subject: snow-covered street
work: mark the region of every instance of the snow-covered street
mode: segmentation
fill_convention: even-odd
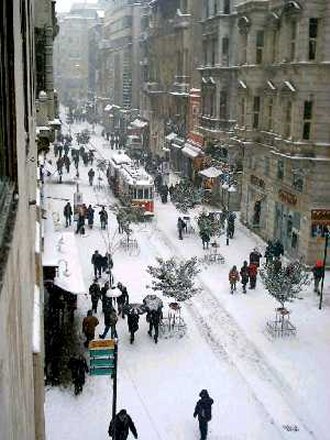
[[[265,331],[266,320],[273,318],[276,302],[266,293],[258,278],[257,288],[243,295],[240,284],[234,296],[229,293],[228,272],[235,263],[239,268],[256,245],[263,253],[265,244],[237,221],[235,235],[227,247],[224,236],[220,238],[220,250],[226,262],[203,267],[197,279],[203,291],[182,305],[182,315],[187,325],[187,333],[181,338],[160,338],[158,345],[147,335],[147,323],[142,315],[134,344],[130,344],[126,320],[121,318],[117,326],[119,335],[118,410],[125,407],[134,421],[140,440],[190,440],[199,438],[198,423],[193,417],[194,407],[201,389],[206,388],[214,400],[212,420],[209,425],[209,440],[330,439],[328,416],[330,409],[330,378],[328,372],[330,361],[330,315],[330,280],[326,279],[323,311],[318,311],[318,298],[309,286],[301,295],[302,299],[290,304],[291,318],[297,328],[296,337],[273,340]],[[110,239],[117,240],[117,220],[109,210],[109,232],[101,231],[98,213],[102,205],[108,206],[116,202],[103,174],[101,185],[89,186],[87,173],[90,167],[80,164],[80,190],[83,194],[83,202],[95,207],[95,224],[92,230],[87,228],[84,236],[74,235],[75,225],[65,229],[63,210],[67,198],[73,205],[74,179],[75,171],[72,166],[71,176],[63,174],[63,183],[59,185],[56,174],[45,178],[44,201],[48,220],[45,224],[45,234],[51,235],[55,247],[63,233],[64,242],[62,252],[66,252],[66,231],[77,247],[75,266],[82,273],[86,294],[78,295],[78,309],[74,318],[80,323],[90,308],[88,288],[93,279],[92,254],[97,249],[104,255]],[[138,250],[131,255],[119,247],[113,256],[115,282],[120,281],[127,286],[131,302],[140,302],[151,290],[146,287],[152,282],[145,268],[155,263],[155,257],[203,257],[202,243],[197,233],[185,234],[182,241],[178,240],[176,222],[180,214],[170,202],[164,204],[156,197],[154,220],[134,226],[134,236],[138,243]],[[75,396],[72,388],[46,387],[46,427],[48,440],[99,440],[108,438],[107,432],[111,416],[112,385],[109,377],[88,377],[82,394]],[[112,152],[100,135],[100,127],[96,128],[97,135],[92,135],[90,144],[96,151],[96,157],[109,158]],[[103,316],[99,307],[97,334],[103,331]],[[193,220],[201,208],[197,208],[189,213]],[[85,126],[73,125],[76,132]],[[163,298],[164,304],[168,304],[171,299]],[[71,245],[68,255],[73,253]]]

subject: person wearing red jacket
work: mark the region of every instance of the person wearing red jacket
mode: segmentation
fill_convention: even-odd
[[[253,290],[256,286],[257,277],[258,269],[256,264],[252,263],[249,264],[248,269],[250,284],[249,288]]]

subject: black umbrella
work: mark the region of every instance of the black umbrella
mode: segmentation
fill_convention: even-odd
[[[145,306],[149,311],[156,310],[156,311],[162,308],[163,307],[163,303],[161,299],[157,296],[153,294],[149,295],[147,295],[143,300],[143,302]]]
[[[135,314],[140,315],[146,313],[147,309],[146,309],[145,305],[137,303],[130,303],[123,306],[123,313],[128,314]]]

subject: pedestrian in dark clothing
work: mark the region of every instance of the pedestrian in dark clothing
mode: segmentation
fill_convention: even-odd
[[[118,224],[118,230],[119,234],[123,233],[124,231],[123,226],[122,219],[119,213],[116,215],[116,219]]]
[[[138,437],[137,431],[135,426],[131,418],[127,413],[126,409],[121,409],[114,419],[115,420],[111,420],[108,431],[109,436],[115,438],[115,440],[127,440],[130,430],[136,440]]]
[[[256,247],[250,254],[249,257],[249,262],[256,265],[257,269],[260,265],[260,260],[262,256],[262,255],[258,250]]]
[[[90,285],[89,289],[89,293],[91,297],[92,307],[92,311],[95,313],[97,313],[98,302],[101,296],[101,290],[99,284],[95,281]]]
[[[91,205],[89,205],[89,207],[87,209],[87,213],[88,225],[90,229],[92,229],[94,221],[94,214],[95,210],[93,209]]]
[[[209,248],[210,236],[209,232],[207,230],[203,229],[200,232],[200,236],[202,241],[203,249],[207,249]]]
[[[103,334],[98,335],[101,339],[105,338],[110,328],[111,328],[111,338],[117,338],[118,336],[116,328],[117,320],[118,322],[118,317],[114,308],[110,307],[111,308],[106,308],[104,311],[104,324],[105,326]]]
[[[112,306],[112,298],[107,297],[107,295],[106,295],[109,289],[109,282],[107,281],[103,286],[100,292],[101,294],[102,310],[103,314],[106,308],[111,308]]]
[[[106,227],[108,223],[108,215],[103,205],[102,208],[100,212],[99,212],[101,227],[101,229],[106,229]]]
[[[266,265],[273,262],[274,254],[274,250],[273,243],[270,241],[268,241],[267,246],[265,251],[264,256],[266,260]]]
[[[67,173],[71,172],[70,171],[70,168],[71,162],[67,154],[65,154],[63,158],[65,168],[66,168]]]
[[[110,272],[112,269],[114,265],[113,262],[111,255],[109,252],[105,252],[107,253],[102,258],[102,271],[107,273],[110,274]]]
[[[75,389],[74,393],[77,395],[83,390],[83,386],[85,383],[85,374],[89,371],[86,360],[83,355],[77,355],[79,356],[75,356],[71,357],[68,363],[68,367],[71,371],[72,379]]]
[[[152,332],[154,328],[154,340],[156,344],[158,342],[159,328],[160,321],[162,317],[162,312],[159,308],[158,310],[152,310],[147,313],[146,319],[149,324],[149,328],[148,333],[152,338]]]
[[[182,240],[183,240],[183,238],[182,233],[185,227],[186,227],[186,223],[183,221],[181,217],[179,217],[177,223],[177,227],[179,235],[179,239]]]
[[[236,215],[232,212],[230,212],[227,217],[227,234],[230,239],[232,239],[234,235],[235,227],[235,221]]]
[[[284,247],[280,240],[276,240],[273,244],[273,253],[274,257],[279,257],[284,255]]]
[[[282,263],[280,257],[274,257],[273,264],[274,273],[279,273],[279,272],[282,268]]]
[[[91,186],[93,185],[94,175],[95,177],[95,172],[92,167],[88,172],[89,184]]]
[[[73,213],[72,208],[69,201],[67,203],[64,208],[64,211],[63,211],[66,223],[66,227],[70,226],[72,222],[72,217]]]
[[[88,154],[89,161],[90,165],[93,165],[94,158],[94,154],[93,151],[89,151]]]
[[[312,270],[312,271],[314,279],[314,292],[318,294],[319,296],[320,292],[319,289],[319,285],[321,281],[324,276],[324,268],[323,261],[319,260],[317,260]]]
[[[92,310],[87,311],[87,316],[83,319],[82,328],[83,332],[86,336],[86,340],[84,344],[85,347],[88,347],[90,341],[94,339],[95,337],[95,329],[96,327],[99,323],[98,319],[94,316],[92,314]]]
[[[91,262],[93,264],[94,268],[94,273],[95,281],[96,279],[101,277],[101,272],[102,268],[103,258],[101,254],[99,254],[98,250],[95,250],[94,254],[92,255]]]
[[[139,328],[139,315],[135,313],[130,313],[132,314],[128,314],[127,319],[128,328],[130,333],[130,343],[132,344],[134,341],[134,337],[135,333]]]
[[[76,234],[80,233],[81,234],[85,234],[85,219],[86,211],[84,206],[79,206],[78,210],[78,214],[77,225]]]
[[[198,417],[199,424],[200,434],[201,435],[200,440],[206,440],[207,436],[208,428],[208,424],[212,417],[212,404],[215,402],[210,397],[207,390],[202,390],[199,395],[200,397],[196,405],[193,416],[194,418]]]
[[[124,305],[125,305],[129,303],[129,296],[127,290],[127,289],[123,284],[119,282],[117,285],[117,288],[121,291],[121,295],[118,297],[117,298],[118,316],[122,316],[123,319],[124,317],[123,309]]]
[[[246,285],[248,284],[249,278],[249,270],[247,261],[244,261],[240,271],[241,280],[243,291],[243,293],[246,293]]]
[[[250,284],[249,288],[252,289],[254,289],[256,286],[257,277],[258,269],[256,265],[257,264],[251,263],[250,264],[248,267],[248,270],[249,274]]]
[[[230,271],[229,274],[229,276],[230,288],[232,295],[235,290],[236,292],[236,284],[239,280],[239,274],[237,270],[237,267],[234,265]]]
[[[163,203],[167,203],[168,195],[169,189],[168,191],[168,187],[165,183],[164,186],[163,184],[160,191],[161,197],[162,204]]]

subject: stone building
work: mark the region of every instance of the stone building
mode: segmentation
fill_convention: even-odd
[[[237,89],[236,110],[237,129],[232,138],[233,145],[239,145],[244,153],[241,211],[241,218],[250,227],[265,239],[277,238],[281,240],[288,255],[295,257],[302,257],[307,264],[313,264],[315,259],[322,257],[324,246],[324,227],[330,224],[330,135],[328,117],[330,110],[330,5],[327,0],[299,1],[286,0],[252,1],[241,2],[236,6],[238,34],[237,48],[239,58],[236,85]]]
[[[172,133],[183,139],[188,136],[188,127],[189,99],[190,89],[195,88],[199,85],[199,74],[196,69],[199,63],[200,45],[200,27],[199,22],[201,2],[193,0],[154,0],[148,4],[151,8],[149,12],[149,21],[142,44],[144,44],[146,57],[146,67],[144,77],[144,89],[145,95],[141,106],[142,114],[150,123],[150,150],[155,155],[164,156],[164,149],[166,142],[166,137]]]
[[[58,14],[58,18],[60,29],[59,34],[55,42],[54,54],[55,62],[55,77],[56,87],[63,103],[67,105],[71,103],[79,104],[81,102],[85,103],[88,99],[89,77],[90,79],[89,64],[89,30],[102,19],[103,11],[100,4],[78,3],[73,4],[69,13]]]
[[[35,74],[34,20],[35,2],[23,0],[19,2],[4,0],[0,6],[0,119],[0,207],[1,211],[0,224],[0,312],[1,316],[0,339],[0,438],[5,440],[14,439],[32,440],[45,438],[43,405],[44,399],[42,332],[41,312],[42,296],[40,248],[40,225],[36,177],[37,173],[37,149],[35,139]]]

